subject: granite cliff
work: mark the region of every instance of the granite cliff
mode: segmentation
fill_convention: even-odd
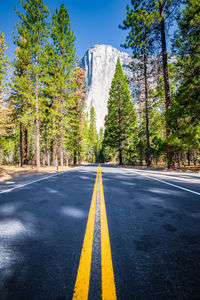
[[[107,112],[107,103],[112,80],[114,75],[117,59],[119,56],[121,63],[122,67],[125,74],[126,74],[129,80],[134,76],[130,70],[129,65],[132,59],[130,55],[115,48],[109,45],[100,44],[90,48],[85,54],[80,63],[81,67],[86,71],[86,79],[88,91],[86,100],[88,111],[93,105],[96,111],[97,123],[97,130],[99,131],[100,127],[103,127],[104,123],[104,118]]]
[[[132,100],[135,102],[137,109],[137,97],[144,97],[143,90],[143,85],[141,81],[137,79],[141,76],[139,76],[139,71],[138,64],[141,64],[142,62],[135,58],[133,58],[127,53],[119,50],[109,45],[98,44],[86,51],[84,56],[80,62],[80,66],[86,71],[86,75],[87,93],[86,102],[88,110],[94,105],[97,121],[97,127],[98,133],[100,128],[104,126],[104,118],[107,113],[107,103],[109,96],[109,92],[114,74],[117,60],[119,56],[122,67],[124,73],[127,77],[129,82],[130,92]],[[148,84],[152,87],[150,88],[155,88],[157,80],[158,73],[154,71],[158,68],[160,58],[158,57],[156,58],[152,56],[149,60],[154,62],[154,66],[153,68],[150,62],[147,67],[150,75],[148,79]],[[131,62],[132,64],[132,69],[129,68]],[[156,64],[155,63],[156,60],[158,60]]]

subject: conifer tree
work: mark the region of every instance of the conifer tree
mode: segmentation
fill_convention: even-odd
[[[168,67],[167,47],[166,36],[166,26],[169,26],[172,22],[177,12],[177,10],[182,0],[132,0],[131,2],[133,7],[133,11],[127,5],[127,19],[124,24],[125,28],[133,26],[128,37],[128,41],[135,41],[135,33],[133,25],[135,19],[139,20],[136,27],[137,36],[144,36],[150,33],[151,41],[151,48],[160,55],[160,53],[156,50],[161,48],[162,55],[163,71],[164,80],[165,96],[165,116],[166,129],[167,151],[167,155],[168,167],[170,167],[172,163],[172,159],[173,155],[168,142],[171,133],[170,124],[169,110],[171,106],[171,99],[169,82]],[[141,39],[141,44],[138,39],[139,45],[143,47],[143,52],[146,46],[148,48],[149,42],[148,44],[149,39],[146,39],[146,42],[142,45],[143,39]],[[131,46],[131,42],[129,42],[129,46]],[[160,40],[160,43],[157,42]]]
[[[123,154],[124,156],[124,151],[128,143],[128,140],[131,128],[133,125],[132,119],[133,120],[132,114],[133,110],[133,106],[130,99],[130,95],[129,88],[126,76],[123,73],[119,58],[118,58],[116,66],[115,72],[110,91],[109,96],[108,104],[107,105],[108,109],[108,113],[105,119],[104,145],[108,146],[117,151],[118,151],[120,164],[123,164],[124,159]]]
[[[200,59],[200,30],[199,32],[200,24],[200,2],[195,0],[187,0],[186,5],[183,9],[183,15],[178,17],[178,30],[175,35],[174,44],[174,50],[178,57],[178,70],[179,80],[181,83],[178,89],[176,97],[177,102],[179,105],[179,116],[188,117],[186,123],[198,124],[200,120],[200,67],[199,63]]]
[[[20,140],[19,144],[20,148],[20,154],[19,165],[22,166],[23,164],[28,162],[27,152],[28,142],[28,118],[29,120],[28,114],[30,113],[31,105],[29,98],[31,92],[32,84],[30,73],[31,67],[31,59],[30,54],[28,51],[27,45],[24,39],[21,47],[17,47],[15,53],[15,57],[13,65],[14,69],[12,81],[12,86],[11,99],[12,105],[14,109],[13,113],[16,120],[20,128]],[[22,148],[23,144],[23,131],[24,133],[24,152]],[[23,158],[23,151],[24,153],[24,161]]]
[[[91,161],[94,162],[94,158],[95,150],[97,142],[97,138],[96,121],[96,115],[94,107],[92,106],[90,110],[90,120],[89,131],[90,147],[90,151]]]
[[[35,126],[36,130],[35,134],[36,140],[36,162],[37,168],[40,168],[40,116],[42,101],[41,93],[42,91],[42,82],[44,75],[43,70],[42,59],[45,42],[45,40],[48,35],[47,25],[46,20],[49,14],[49,11],[46,5],[44,5],[42,0],[19,0],[20,3],[24,10],[24,13],[16,10],[21,22],[17,25],[17,29],[18,35],[15,39],[15,44],[19,47],[24,47],[25,43],[31,57],[31,72],[32,80],[34,87],[31,94],[29,95],[32,100],[34,104],[34,110],[33,114],[35,117]]]
[[[7,103],[8,87],[7,82],[8,84],[8,82],[9,60],[7,54],[6,56],[6,51],[8,47],[8,46],[5,39],[4,33],[2,30],[0,33],[0,147],[1,149],[1,144],[3,144],[7,143],[7,140],[10,136],[13,130],[12,117],[12,108],[9,103]]]
[[[75,43],[75,36],[71,30],[70,23],[70,19],[67,10],[63,3],[60,7],[60,10],[56,10],[56,12],[52,17],[52,22],[51,27],[52,33],[51,35],[53,40],[54,46],[54,58],[57,64],[58,68],[55,80],[57,85],[57,95],[59,107],[59,147],[60,165],[63,166],[63,142],[64,114],[64,110],[66,106],[65,100],[68,99],[65,97],[67,90],[69,90],[70,79],[75,66],[74,66],[76,59],[74,41]]]
[[[142,57],[143,61],[143,79],[145,102],[145,107],[146,129],[146,163],[148,167],[151,165],[151,151],[150,147],[149,126],[149,114],[148,79],[148,72],[147,67],[148,61],[148,57],[153,51],[152,47],[153,39],[152,32],[152,28],[154,23],[154,19],[149,7],[144,7],[143,1],[132,1],[133,6],[132,10],[128,5],[127,8],[126,19],[123,23],[123,26],[118,26],[122,29],[125,30],[129,29],[130,31],[126,39],[126,43],[122,46],[126,48],[131,48],[133,52],[133,56]]]
[[[103,142],[104,136],[103,128],[101,127],[98,135],[97,136],[96,154],[96,161],[101,162],[103,160],[102,153]]]
[[[1,136],[6,135],[5,127],[6,117],[6,111],[4,106],[5,96],[5,77],[7,73],[9,60],[8,59],[7,54],[6,56],[5,52],[8,47],[7,44],[5,40],[4,33],[2,30],[0,33],[0,134]]]
[[[150,0],[154,12],[155,24],[154,29],[155,39],[155,43],[160,35],[162,53],[163,75],[164,79],[165,101],[165,114],[166,132],[166,136],[167,144],[166,142],[167,152],[167,160],[168,168],[172,166],[173,158],[173,153],[170,148],[170,143],[169,141],[171,133],[171,128],[170,121],[169,112],[171,105],[171,97],[169,80],[168,59],[167,48],[166,27],[171,25],[175,17],[179,7],[182,0]]]
[[[84,125],[84,119],[85,97],[84,87],[85,83],[85,77],[86,75],[84,70],[80,68],[76,68],[74,73],[73,84],[73,88],[71,91],[70,98],[69,96],[67,108],[68,108],[68,115],[67,119],[68,123],[68,129],[65,134],[68,140],[67,144],[70,145],[73,150],[74,166],[78,162],[80,165],[82,159],[81,154],[82,151],[81,146],[82,133],[82,129]]]
[[[199,30],[200,26],[200,5],[199,1],[192,0],[188,0],[182,10],[182,17],[180,14],[177,20],[178,22],[178,29],[174,38],[174,50],[177,55],[178,61],[176,65],[176,72],[178,75],[178,79],[180,83],[176,93],[174,101],[170,112],[171,122],[173,126],[172,142],[175,146],[176,144],[178,160],[179,161],[182,156],[181,152],[186,151],[187,153],[188,164],[190,164],[192,153],[194,158],[194,163],[196,163],[196,155],[197,157],[200,146],[200,138],[199,140],[200,132],[200,67],[199,63],[200,59],[200,34]]]
[[[9,61],[8,57],[5,52],[7,50],[8,46],[6,42],[5,37],[4,31],[1,31],[0,34],[0,88],[1,88],[0,92],[1,100],[4,96],[5,86],[5,78],[7,74],[9,66]]]
[[[84,113],[83,114],[82,122],[81,135],[81,147],[83,155],[83,159],[86,161],[89,161],[89,148],[90,144],[89,133],[89,127],[88,112]]]

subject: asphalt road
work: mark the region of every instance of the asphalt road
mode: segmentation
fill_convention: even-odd
[[[175,173],[147,171],[101,165],[106,210],[103,221],[107,220],[110,244],[102,239],[102,205],[103,201],[99,178],[96,188],[96,195],[94,188],[98,165],[79,167],[21,187],[11,190],[2,184],[0,188],[0,300],[63,300],[72,299],[80,265],[80,257],[85,253],[82,249],[87,235],[88,221],[92,197],[96,202],[95,217],[93,233],[88,235],[88,239],[92,240],[92,254],[82,261],[86,271],[91,258],[90,278],[88,290],[88,299],[92,300],[101,299],[103,293],[106,289],[103,282],[103,265],[107,267],[106,258],[102,251],[106,251],[110,247],[111,251],[110,268],[107,272],[108,280],[108,290],[112,290],[109,277],[113,270],[114,280],[115,296],[106,299],[142,300],[171,299],[200,299],[200,176],[189,174],[180,175]],[[78,299],[84,299],[80,295]]]

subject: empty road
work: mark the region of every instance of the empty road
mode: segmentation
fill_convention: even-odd
[[[87,299],[91,300],[104,299],[108,300],[117,299],[129,300],[186,299],[200,299],[200,174],[180,174],[168,172],[151,171],[103,165],[91,165],[78,167],[66,172],[51,175],[46,178],[36,177],[13,184],[8,182],[0,184],[0,300],[50,300]]]

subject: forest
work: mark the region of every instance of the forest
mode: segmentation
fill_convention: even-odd
[[[113,162],[126,165],[179,167],[200,165],[200,2],[196,0],[133,0],[127,5],[123,23],[119,28],[127,32],[127,37],[121,46],[132,51],[133,58],[138,58],[138,63],[129,66],[137,75],[133,80],[140,83],[141,89],[137,91],[131,91],[126,77],[123,73],[119,58],[118,59],[108,101],[108,112],[105,118],[105,126],[97,134],[95,111],[93,107],[88,113],[86,106],[87,89],[85,71],[79,67],[75,46],[75,36],[70,24],[70,18],[66,7],[62,4],[60,8],[51,13],[42,0],[19,0],[20,10],[14,8],[19,20],[16,26],[13,41],[16,46],[14,61],[10,62],[6,54],[7,46],[4,31],[0,31],[0,164],[35,165],[39,168],[46,165],[51,166],[76,165],[85,162]],[[178,26],[173,31],[173,37],[169,37],[170,28],[173,29],[175,22]],[[156,82],[151,82],[152,74]],[[133,97],[138,101],[131,101]]]
[[[200,2],[195,0],[180,1],[166,0],[154,0],[150,1],[140,0],[132,0],[131,5],[127,5],[126,18],[118,28],[129,31],[125,41],[122,47],[131,49],[134,57],[139,58],[139,63],[129,65],[138,76],[133,80],[139,81],[142,87],[137,96],[137,103],[130,102],[130,93],[127,80],[124,76],[118,59],[108,102],[108,114],[105,121],[105,131],[102,152],[102,157],[108,160],[117,159],[122,164],[144,165],[148,167],[162,165],[168,168],[191,166],[197,166],[200,162]],[[176,20],[178,28],[174,32],[171,41],[170,55],[168,54],[170,41],[168,32]],[[154,75],[155,81],[151,82]]]
[[[3,30],[1,31],[0,42],[0,114],[0,164],[35,164],[39,169],[41,164],[58,166],[81,163],[81,160],[92,162],[96,159],[94,153],[97,138],[94,109],[91,109],[89,116],[86,110],[85,99],[86,95],[85,84],[85,71],[78,67],[75,45],[75,37],[70,25],[70,20],[67,9],[63,5],[50,16],[49,10],[42,0],[32,1],[24,1],[20,0],[21,10],[15,9],[20,21],[16,26],[16,33],[14,37],[14,42],[16,46],[14,62],[10,62],[6,54],[7,46]]]

